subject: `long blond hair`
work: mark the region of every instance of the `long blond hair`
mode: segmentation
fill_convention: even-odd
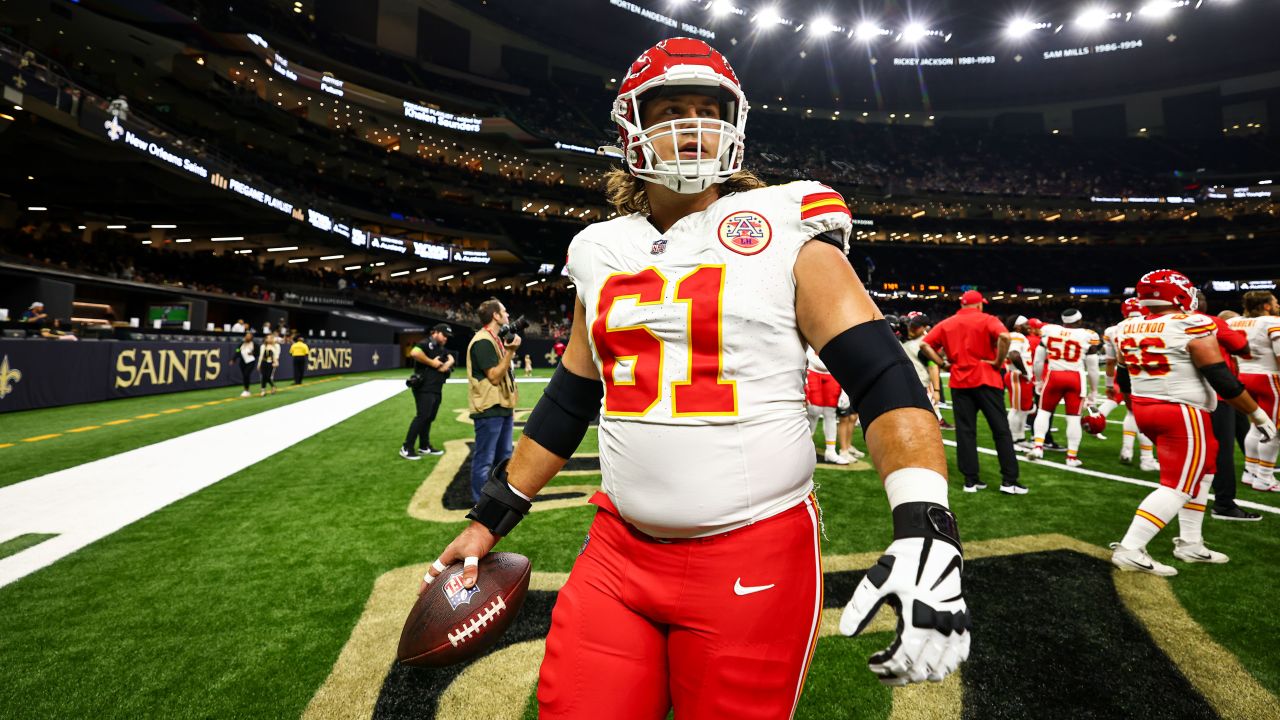
[[[607,199],[619,215],[628,215],[634,213],[649,214],[650,210],[645,188],[645,182],[634,176],[624,169],[615,167],[610,169],[605,175]],[[739,170],[718,186],[721,196],[738,192],[766,187],[766,183],[749,170]]]

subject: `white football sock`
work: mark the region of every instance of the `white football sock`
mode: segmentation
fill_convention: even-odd
[[[1245,466],[1245,471],[1252,477],[1256,478],[1262,476],[1262,468],[1260,460],[1261,454],[1262,435],[1257,429],[1251,427],[1246,436],[1244,444]]]
[[[1008,412],[1008,421],[1012,435],[1015,441],[1023,438],[1025,434],[1025,415],[1019,409],[1010,409]]]
[[[1275,437],[1270,440],[1264,442],[1260,441],[1258,445],[1259,451],[1258,457],[1260,466],[1258,476],[1265,481],[1270,481],[1274,479],[1277,456],[1280,455],[1280,437]],[[1253,434],[1255,431],[1252,427],[1249,434]]]
[[[1038,447],[1042,447],[1049,430],[1051,414],[1047,411],[1041,409],[1037,411],[1033,426],[1034,444]]]
[[[1171,488],[1161,486],[1149,494],[1138,507],[1131,525],[1120,544],[1127,549],[1142,549],[1174,517],[1190,498],[1187,494]]]
[[[834,451],[836,443],[837,431],[837,419],[835,407],[821,407],[823,423],[824,437],[827,450]]]
[[[1213,475],[1206,475],[1200,482],[1198,492],[1192,499],[1185,503],[1178,513],[1179,523],[1179,535],[1181,539],[1189,543],[1198,543],[1203,541],[1202,529],[1206,507],[1207,496],[1212,483]]]
[[[1067,452],[1068,457],[1077,457],[1078,451],[1083,433],[1081,419],[1079,415],[1068,415],[1066,418],[1067,427],[1066,432],[1068,449]]]
[[[1111,399],[1107,399],[1102,402],[1098,409],[1098,412],[1105,417],[1120,405]]]
[[[1140,432],[1137,434],[1141,460],[1146,460],[1155,461],[1153,442],[1144,434]]]
[[[1123,421],[1122,453],[1132,457],[1134,446],[1138,431],[1137,423],[1132,412],[1127,412]]]

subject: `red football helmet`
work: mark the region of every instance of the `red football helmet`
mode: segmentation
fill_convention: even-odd
[[[1136,288],[1138,301],[1143,308],[1161,308],[1171,304],[1184,312],[1192,312],[1196,309],[1197,303],[1195,288],[1191,280],[1180,272],[1168,269],[1162,269],[1149,272],[1138,281]]]
[[[703,41],[690,38],[669,38],[645,51],[632,65],[620,86],[611,115],[618,128],[624,162],[631,173],[642,180],[659,183],[679,193],[695,193],[726,180],[742,168],[746,119],[748,104],[735,73],[722,55]],[[711,95],[720,99],[720,119],[702,118],[680,118],[643,127],[641,104],[647,94],[657,91],[673,94],[680,91]],[[654,139],[674,134],[697,142],[698,158],[661,160],[653,149]],[[704,158],[701,153],[704,137],[718,134],[719,143],[715,158]]]
[[[1125,299],[1122,304],[1122,315],[1124,318],[1135,317],[1142,317],[1146,315],[1138,298],[1134,297]]]
[[[1090,434],[1095,435],[1102,433],[1105,429],[1106,425],[1106,418],[1100,413],[1093,411],[1086,414],[1081,417],[1081,423],[1084,430]]]

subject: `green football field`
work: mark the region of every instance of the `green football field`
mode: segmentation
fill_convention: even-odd
[[[0,718],[159,718],[536,717],[533,683],[555,591],[572,566],[592,516],[582,493],[599,480],[594,431],[541,505],[497,548],[529,556],[536,572],[529,600],[499,649],[469,666],[430,671],[393,667],[394,645],[424,567],[464,525],[460,483],[466,474],[465,386],[452,384],[431,435],[448,454],[407,463],[396,455],[414,407],[408,394],[397,395],[150,515],[0,590]],[[843,638],[829,629],[860,577],[891,539],[888,509],[875,471],[864,465],[845,469],[820,464],[815,478],[824,515],[825,624],[797,715],[802,718],[1280,718],[1280,633],[1275,606],[1280,583],[1280,514],[1266,513],[1259,524],[1204,520],[1207,543],[1232,557],[1227,566],[1188,565],[1171,559],[1175,522],[1151,543],[1151,554],[1181,571],[1170,579],[1113,572],[1105,547],[1122,536],[1147,487],[1068,471],[1053,452],[1045,464],[1021,463],[1028,496],[1000,495],[994,456],[980,456],[989,490],[961,494],[954,467],[952,501],[966,546],[965,590],[975,623],[972,657],[959,674],[940,684],[892,690],[880,686],[865,667],[866,657],[890,643],[892,621],[882,616],[862,638]],[[238,399],[238,387],[0,415],[0,488],[378,378],[402,378],[398,371],[324,378],[269,398]],[[1124,478],[1155,479],[1117,460],[1121,427],[1109,425],[1105,442],[1086,436],[1081,455],[1088,469]],[[0,559],[47,539],[35,532],[0,543]],[[1280,496],[1243,488],[1239,498],[1280,509]],[[543,385],[521,384],[520,408],[532,408]]]

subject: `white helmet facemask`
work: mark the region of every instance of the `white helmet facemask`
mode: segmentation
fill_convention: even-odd
[[[623,128],[629,140],[623,160],[630,172],[641,180],[661,184],[675,192],[685,194],[697,193],[726,180],[742,168],[747,104],[740,88],[711,69],[699,66],[676,66],[660,77],[618,97],[611,115],[613,120]],[[685,87],[692,93],[726,94],[732,99],[721,103],[723,118],[679,118],[642,128],[641,95],[661,87],[669,94]],[[672,160],[661,160],[654,145],[659,143],[674,144],[675,156]],[[695,157],[681,158],[681,150],[697,153]],[[715,154],[709,157],[706,152],[714,145]]]

